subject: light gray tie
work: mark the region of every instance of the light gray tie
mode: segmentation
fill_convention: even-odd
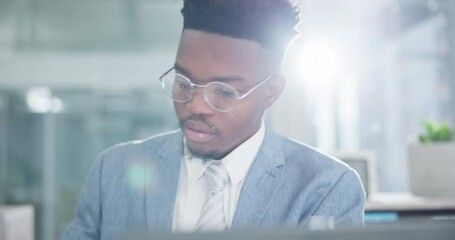
[[[208,184],[208,194],[207,199],[201,213],[200,217],[196,226],[196,230],[201,231],[220,231],[227,230],[228,226],[226,218],[224,212],[224,201],[223,190],[225,186],[229,183],[229,176],[227,171],[224,165],[220,162],[212,162],[207,168],[204,173],[205,178]]]

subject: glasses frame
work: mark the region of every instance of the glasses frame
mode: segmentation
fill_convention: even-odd
[[[171,95],[171,99],[176,102],[187,102],[191,101],[194,97],[196,87],[203,88],[203,98],[206,103],[213,109],[220,112],[227,112],[231,111],[235,108],[233,107],[230,109],[225,110],[219,109],[213,105],[209,99],[209,95],[206,91],[206,87],[214,83],[219,84],[225,85],[234,90],[234,93],[236,100],[241,100],[245,98],[269,79],[274,75],[272,73],[259,82],[246,92],[242,94],[234,87],[226,83],[220,82],[210,82],[206,84],[202,85],[193,83],[189,78],[179,73],[174,73],[177,75],[188,81],[190,84],[191,90],[191,96],[188,100],[182,101],[184,100],[176,100]],[[159,80],[162,88],[165,92],[165,85],[163,80],[171,71],[175,69],[175,67],[172,67],[159,77]]]

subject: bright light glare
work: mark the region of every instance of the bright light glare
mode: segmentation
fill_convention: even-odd
[[[27,93],[26,99],[28,107],[31,111],[37,113],[41,113],[54,112],[54,113],[63,111],[63,101],[56,97],[52,97],[52,93],[50,89],[46,87],[40,87],[31,89]]]
[[[331,46],[326,44],[318,43],[307,43],[303,48],[300,60],[301,72],[303,76],[311,85],[315,85],[319,86],[328,84],[332,79],[336,77],[339,71],[339,57],[336,50]]]

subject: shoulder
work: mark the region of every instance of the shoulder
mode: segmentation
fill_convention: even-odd
[[[166,132],[161,134],[155,135],[145,139],[141,140],[134,140],[117,144],[110,147],[103,151],[100,155],[104,158],[108,158],[125,157],[125,155],[140,155],[144,153],[156,152],[160,150],[168,141],[177,141],[181,139],[181,130],[173,130],[175,131]]]
[[[301,166],[307,169],[325,169],[323,170],[332,169],[335,171],[339,171],[343,172],[351,169],[348,165],[340,160],[304,143],[284,137],[278,134],[272,133],[272,137],[276,139],[280,144],[285,160],[286,164],[297,165]]]
[[[95,168],[103,169],[102,171],[106,174],[112,174],[116,175],[120,172],[124,172],[126,168],[138,165],[138,166],[147,165],[148,163],[162,159],[160,154],[163,152],[177,151],[181,147],[182,135],[180,130],[176,130],[174,131],[152,136],[146,139],[140,140],[136,140],[117,144],[108,148],[99,154],[97,162],[95,164]]]
[[[299,216],[302,221],[306,221],[312,216],[333,216],[337,223],[344,222],[362,222],[363,206],[365,195],[359,176],[351,167],[339,160],[303,143],[289,139],[269,131],[264,139],[262,148],[261,160],[275,163],[275,174],[282,180],[281,189],[279,192],[280,206],[286,201],[290,201],[289,208]]]
[[[320,185],[333,186],[341,179],[346,177],[345,175],[355,176],[353,184],[357,185],[360,181],[355,171],[345,163],[340,160],[303,143],[275,134],[272,136],[279,143],[284,159],[284,167],[289,175],[288,176],[291,180],[296,181],[314,184],[316,186]]]

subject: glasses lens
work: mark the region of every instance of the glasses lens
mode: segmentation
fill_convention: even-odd
[[[191,83],[188,79],[181,75],[175,73],[175,71],[173,70],[164,76],[161,81],[162,81],[162,87],[168,96],[169,96],[175,101],[180,102],[184,102],[189,101],[192,97],[193,88]]]
[[[214,108],[219,111],[226,112],[234,109],[237,103],[237,98],[239,94],[237,90],[231,86],[218,82],[214,82],[207,85],[205,91],[205,97],[208,103]]]

